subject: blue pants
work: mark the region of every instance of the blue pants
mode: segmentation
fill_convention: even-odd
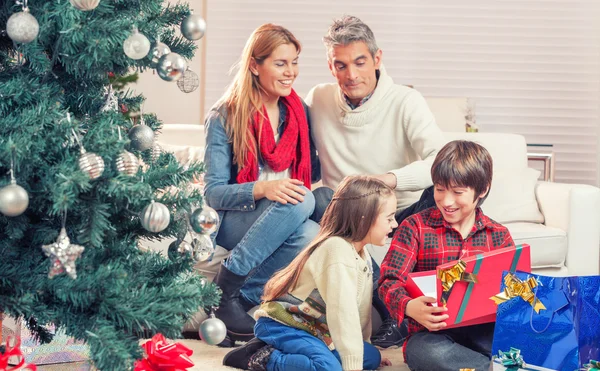
[[[251,304],[256,305],[260,304],[264,286],[275,272],[287,266],[316,236],[319,230],[319,225],[314,221],[315,203],[321,198],[317,189],[314,194],[305,188],[307,192],[304,197],[304,201],[295,205],[289,203],[285,205],[265,199],[257,200],[255,209],[251,211],[241,211],[231,210],[225,212],[216,240],[217,244],[230,251],[231,255],[224,263],[225,267],[235,274],[248,277],[241,291],[243,298]]]
[[[305,331],[285,325],[268,318],[263,317],[258,320],[255,326],[255,336],[275,348],[269,359],[267,366],[267,371],[342,371],[340,356],[336,350],[330,351],[323,341]],[[374,370],[378,368],[381,362],[381,355],[378,349],[368,343],[364,342],[364,359],[362,369],[367,370]]]

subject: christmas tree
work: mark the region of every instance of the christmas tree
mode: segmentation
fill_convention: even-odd
[[[168,5],[158,0],[32,0],[27,1],[1,0],[0,7],[0,50],[0,313],[22,320],[43,343],[52,339],[45,324],[55,324],[69,335],[87,341],[95,367],[102,370],[127,370],[144,354],[138,340],[160,332],[168,338],[177,338],[186,320],[201,307],[211,307],[219,302],[216,288],[193,271],[194,258],[181,247],[168,259],[155,252],[140,249],[139,239],[183,238],[189,227],[188,215],[202,204],[201,190],[189,190],[188,184],[203,170],[199,162],[183,169],[172,154],[160,151],[153,137],[162,125],[155,115],[145,113],[134,122],[120,112],[123,106],[130,112],[140,111],[144,97],[111,89],[111,77],[131,75],[132,71],[155,67],[164,80],[175,80],[185,71],[185,58],[191,58],[196,48],[194,41],[179,35],[179,25],[191,16],[187,5]]]

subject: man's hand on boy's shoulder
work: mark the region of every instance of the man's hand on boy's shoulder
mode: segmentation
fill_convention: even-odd
[[[410,300],[407,304],[405,312],[406,316],[411,317],[430,331],[438,331],[444,329],[446,326],[445,320],[449,318],[448,314],[441,314],[447,311],[447,308],[443,307],[438,307],[429,305],[437,302],[437,299],[425,296],[423,296]]]

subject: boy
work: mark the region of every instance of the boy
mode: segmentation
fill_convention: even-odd
[[[403,348],[405,360],[411,370],[455,371],[465,367],[478,370],[489,370],[494,327],[493,323],[444,330],[448,316],[444,307],[435,307],[428,304],[437,302],[435,298],[424,296],[412,299],[408,296],[405,286],[408,273],[435,269],[438,265],[479,253],[515,245],[509,231],[483,214],[480,207],[490,191],[493,166],[491,157],[487,150],[480,145],[469,141],[453,141],[444,146],[437,155],[431,169],[436,207],[424,210],[405,219],[394,235],[391,246],[382,264],[379,294],[399,323],[408,317],[409,337]]]

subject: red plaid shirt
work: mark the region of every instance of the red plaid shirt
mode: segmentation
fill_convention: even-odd
[[[379,295],[384,301],[392,316],[396,316],[399,324],[404,320],[407,303],[411,300],[405,288],[408,273],[433,270],[439,265],[480,253],[515,245],[507,228],[495,222],[483,214],[480,208],[476,209],[475,223],[467,238],[463,240],[462,235],[446,221],[437,207],[432,207],[405,219],[394,234],[390,248],[381,265],[381,275],[379,281]],[[425,328],[412,318],[408,318],[408,330],[409,336]]]

